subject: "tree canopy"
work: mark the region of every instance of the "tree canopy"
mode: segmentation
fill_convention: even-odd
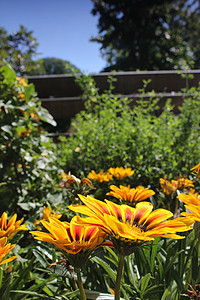
[[[161,0],[125,0],[121,1],[115,0],[92,0],[94,4],[92,15],[99,15],[98,25],[99,35],[91,39],[101,44],[101,51],[103,56],[107,62],[107,66],[103,71],[118,70],[156,70],[169,69],[200,68],[200,0],[169,0],[165,1]]]
[[[36,40],[33,36],[33,32],[28,30],[23,26],[21,25],[18,31],[13,32],[15,33],[10,34],[3,28],[0,27],[0,41],[1,39],[0,48],[0,66],[6,62],[10,64],[18,75],[23,75],[28,73],[33,70],[37,66],[33,59],[37,54],[37,50],[38,44]]]
[[[70,73],[75,69],[80,72],[80,71],[76,66],[69,62],[69,61],[53,57],[45,57],[47,58],[43,58],[36,61],[38,67],[28,74],[31,75],[43,75],[62,74],[66,74]]]

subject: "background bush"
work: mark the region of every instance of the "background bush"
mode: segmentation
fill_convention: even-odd
[[[61,161],[65,163],[65,169],[69,170],[78,175],[82,174],[87,175],[92,169],[98,172],[102,170],[106,171],[111,167],[123,166],[124,167],[132,167],[135,171],[134,178],[131,183],[132,186],[142,185],[149,186],[154,189],[159,188],[159,178],[167,175],[168,178],[176,178],[179,174],[186,175],[190,174],[190,169],[200,161],[200,142],[199,133],[200,111],[200,87],[187,90],[183,90],[184,96],[183,105],[179,108],[179,112],[176,116],[173,110],[173,106],[170,99],[167,100],[164,107],[160,113],[159,100],[153,91],[147,95],[145,92],[145,86],[149,82],[144,82],[144,89],[140,91],[140,96],[137,101],[137,105],[131,107],[131,101],[127,98],[120,98],[113,94],[113,79],[109,77],[110,88],[100,95],[91,77],[83,75],[76,78],[78,82],[84,91],[85,107],[85,111],[80,112],[76,117],[72,124],[71,129],[72,135],[68,138],[61,138],[60,151]]]

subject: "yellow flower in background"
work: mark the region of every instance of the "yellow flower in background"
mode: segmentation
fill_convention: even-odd
[[[113,176],[107,172],[105,173],[102,172],[104,171],[99,171],[101,172],[97,173],[93,170],[86,176],[89,178],[96,181],[101,182],[110,182],[108,181],[112,180]]]
[[[159,180],[163,193],[167,195],[171,195],[172,193],[177,191],[177,190],[176,186],[175,186],[167,180],[162,178],[159,179]]]
[[[13,256],[7,259],[3,260],[6,255],[15,247],[15,244],[9,244],[11,243],[5,244],[7,243],[7,239],[6,237],[2,237],[1,239],[0,237],[0,265],[2,265],[11,261],[15,259],[18,256]]]
[[[103,246],[109,246],[113,245],[109,242],[104,243],[104,239],[108,235],[98,227],[93,225],[88,225],[84,226],[77,224],[77,216],[75,216],[70,223],[66,222],[61,222],[60,220],[50,217],[48,221],[41,221],[42,225],[50,232],[32,231],[30,232],[34,235],[36,239],[50,243],[67,255],[73,265],[74,266],[78,267],[78,264],[83,264],[85,261],[80,261],[83,257],[87,258],[91,252],[98,247]],[[78,255],[80,257],[72,257]]]
[[[19,96],[21,100],[25,101],[25,97],[24,93],[20,93]]]
[[[117,167],[115,168],[109,168],[108,172],[114,176],[116,178],[121,180],[125,178],[133,175],[134,174],[134,170],[133,170],[130,168]]]
[[[80,183],[81,182],[80,179],[77,178],[73,175],[71,175],[70,171],[67,175],[63,170],[61,173],[64,185],[64,186],[68,188],[68,187],[72,186],[76,183]]]
[[[132,253],[136,247],[139,247],[145,243],[153,240],[157,237],[163,237],[167,238],[180,239],[185,238],[175,233],[191,230],[194,222],[193,218],[182,217],[174,219],[168,220],[174,216],[170,211],[163,209],[158,209],[153,212],[153,205],[148,202],[141,202],[137,204],[135,208],[125,205],[119,205],[107,200],[104,202],[97,200],[90,196],[84,197],[86,196],[79,195],[80,198],[85,205],[70,205],[69,208],[74,211],[89,216],[86,218],[76,217],[76,221],[80,224],[98,226],[109,235],[117,252],[121,255],[128,255]]]
[[[16,79],[20,85],[27,87],[28,87],[28,85],[25,80],[24,78],[20,77],[16,77]]]
[[[200,180],[200,163],[198,164],[190,170],[193,172],[197,172],[197,176]]]
[[[80,179],[71,174],[70,171],[67,175],[64,171],[61,172],[62,178],[62,180],[59,185],[61,186],[59,187],[64,187],[68,188],[76,184],[79,185],[81,184],[83,187],[89,186],[87,187],[93,188],[92,182],[87,178],[84,178]]]
[[[17,214],[14,214],[8,222],[7,221],[7,217],[8,217],[6,212],[4,212],[1,217],[0,220],[0,238],[2,237],[6,237],[10,238],[11,237],[17,232],[24,230],[29,230],[26,228],[26,224],[22,224],[24,218],[19,219],[21,220],[16,221],[17,219]]]
[[[93,188],[93,185],[91,181],[87,178],[83,178],[82,177],[81,182],[83,186],[88,186],[92,188]]]
[[[178,190],[182,190],[186,188],[193,187],[194,187],[193,181],[183,177],[180,177],[176,180],[171,180],[171,182],[165,179],[161,178],[159,179],[160,183],[163,193],[167,195],[171,195],[172,193],[177,191]]]
[[[182,190],[189,187],[194,187],[193,181],[186,178],[181,177],[176,180],[172,180],[171,182],[178,190]]]
[[[117,186],[113,185],[110,186],[111,192],[107,193],[107,195],[110,195],[118,199],[121,199],[121,201],[125,202],[128,204],[133,204],[144,200],[155,194],[155,192],[154,191],[147,188],[145,188],[141,186],[139,186],[135,188],[130,188],[130,186],[124,186],[120,185],[119,189]]]

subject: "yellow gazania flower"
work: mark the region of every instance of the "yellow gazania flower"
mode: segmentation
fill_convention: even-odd
[[[171,181],[174,186],[179,190],[181,190],[185,188],[192,187],[194,187],[193,181],[186,178],[181,177],[176,180],[173,180]]]
[[[130,168],[117,167],[115,168],[109,168],[108,172],[118,179],[120,179],[120,180],[133,175],[134,174],[134,170],[133,170]]]
[[[50,217],[58,219],[60,219],[62,215],[61,213],[56,213],[52,212],[51,208],[48,206],[44,206],[43,209],[43,219],[37,220],[34,222],[34,225],[38,225],[42,220],[50,221],[49,220]]]
[[[113,176],[107,172],[105,173],[104,174],[102,170],[98,173],[97,173],[93,170],[86,176],[89,178],[99,182],[107,182],[111,180],[112,180]]]
[[[139,186],[135,188],[130,188],[130,186],[124,186],[120,185],[119,189],[117,186],[113,185],[110,186],[111,192],[107,193],[107,195],[110,195],[118,199],[120,199],[124,202],[129,203],[134,203],[142,201],[146,199],[155,194],[155,192],[154,191],[147,188],[145,188],[141,186]]]
[[[9,243],[6,246],[7,240],[7,238],[6,237],[2,237],[1,239],[0,237],[0,265],[7,263],[15,259],[18,256],[13,256],[7,259],[3,260],[3,259],[6,255],[7,254],[15,247],[15,244],[13,244],[13,245]]]
[[[175,186],[167,180],[162,178],[159,179],[160,183],[163,193],[167,195],[171,195],[174,191],[175,193],[177,189],[176,186]]]
[[[185,216],[191,217],[196,221],[200,222],[200,195],[197,194],[199,193],[191,194],[191,193],[188,195],[181,193],[178,197],[180,200],[186,204],[185,207],[191,212],[182,212],[182,215]]]
[[[35,235],[35,239],[47,242],[52,244],[66,255],[67,255],[69,259],[73,266],[78,267],[79,264],[83,264],[88,257],[91,252],[98,247],[105,245],[106,246],[111,246],[112,244],[107,242],[103,242],[107,234],[102,231],[99,227],[93,225],[89,225],[83,226],[78,224],[77,220],[77,216],[72,218],[71,223],[61,221],[50,217],[48,222],[44,220],[40,222],[44,225],[43,226],[50,232],[31,231],[31,233]]]
[[[2,237],[6,237],[10,238],[11,237],[17,232],[23,230],[29,230],[26,228],[26,224],[21,225],[24,219],[25,218],[19,219],[21,220],[16,221],[17,217],[17,214],[14,214],[11,218],[7,224],[7,214],[8,213],[4,212],[1,217],[0,220],[0,238]]]
[[[200,163],[198,164],[191,169],[192,172],[197,172],[197,176],[200,180]]]
[[[161,237],[178,239],[185,238],[176,234],[176,232],[183,232],[192,229],[191,225],[195,222],[190,218],[182,217],[170,220],[167,220],[174,215],[169,211],[164,209],[158,209],[152,212],[153,206],[150,202],[141,202],[137,204],[135,208],[125,205],[119,205],[107,200],[104,202],[97,200],[90,196],[84,197],[86,196],[79,195],[80,198],[85,205],[70,205],[69,208],[74,211],[88,216],[88,218],[77,217],[78,224],[89,224],[100,227],[104,231],[111,237],[114,246],[117,252],[121,255],[128,255],[132,253],[136,247],[139,247],[145,243],[153,240],[157,237]]]

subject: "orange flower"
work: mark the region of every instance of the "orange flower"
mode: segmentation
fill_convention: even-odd
[[[199,193],[191,194],[191,193],[188,195],[181,193],[178,197],[180,200],[186,204],[185,207],[191,212],[183,212],[182,215],[185,216],[191,217],[196,221],[200,222],[200,195],[197,194]]]
[[[193,172],[197,172],[197,176],[200,180],[200,163],[198,164],[190,170]]]
[[[165,179],[161,178],[160,179],[160,184],[164,194],[169,195],[170,195],[178,190],[182,190],[189,187],[194,187],[193,181],[192,181],[188,179],[183,177],[180,177],[176,180],[171,180],[171,182]]]
[[[8,238],[12,237],[15,233],[20,231],[23,230],[29,230],[26,228],[26,224],[21,225],[24,219],[25,218],[19,219],[21,220],[16,221],[17,217],[17,214],[14,214],[11,218],[7,224],[7,214],[8,213],[4,212],[1,217],[0,220],[0,237],[8,237]]]
[[[171,181],[174,186],[177,187],[178,190],[182,190],[182,189],[190,187],[194,187],[193,181],[186,178],[181,177],[176,180],[173,180]]]
[[[20,99],[24,101],[25,100],[25,96],[24,93],[20,93],[19,95]]]
[[[40,120],[39,116],[35,113],[30,113],[31,118],[35,120],[33,121],[39,122]]]
[[[15,247],[15,244],[10,244],[10,243],[6,245],[7,241],[7,238],[6,237],[2,237],[1,239],[0,237],[0,265],[2,265],[11,261],[15,259],[18,256],[13,256],[7,259],[3,260],[3,259],[6,255],[7,254]]]
[[[182,232],[190,230],[194,221],[192,218],[182,217],[170,220],[169,220],[173,215],[170,211],[163,209],[158,209],[152,212],[153,208],[152,204],[148,202],[141,202],[137,204],[135,208],[127,205],[119,205],[107,200],[104,202],[97,200],[92,197],[79,195],[80,198],[85,205],[70,205],[69,208],[74,211],[89,216],[86,218],[76,217],[77,224],[98,226],[109,235],[117,252],[121,255],[128,255],[132,253],[136,247],[139,247],[145,243],[153,240],[157,237],[180,239],[185,238],[176,234],[178,232]]]
[[[109,170],[108,170],[110,174],[111,174],[118,179],[120,179],[120,180],[133,175],[134,174],[134,170],[133,170],[130,168],[117,167],[115,168],[109,168]]]
[[[96,173],[93,169],[88,175],[87,177],[96,181],[101,182],[107,182],[111,180],[112,180],[113,176],[107,172],[105,173],[104,174],[102,170],[98,173]]]
[[[174,191],[175,193],[177,189],[176,186],[175,186],[167,180],[162,178],[159,179],[160,183],[163,193],[167,195],[171,195]]]
[[[113,185],[111,185],[110,188],[112,191],[106,194],[109,195],[110,195],[118,199],[120,199],[124,202],[128,204],[134,204],[137,202],[143,201],[144,200],[155,194],[155,192],[154,191],[147,188],[145,188],[141,186],[139,186],[135,188],[130,188],[130,186],[124,186],[120,185],[119,189],[117,186]]]
[[[16,79],[19,83],[21,85],[27,87],[28,85],[25,80],[25,79],[20,77],[16,77]]]
[[[88,186],[92,188],[93,186],[91,181],[87,178],[83,178],[82,177],[81,182],[83,186]]]
[[[22,132],[18,132],[19,135],[23,137],[27,136],[30,132],[30,129],[28,129]]]
[[[48,222],[44,220],[40,222],[44,225],[43,226],[50,232],[31,231],[32,234],[34,234],[36,239],[50,243],[63,252],[68,257],[71,264],[75,267],[79,267],[83,265],[92,251],[98,247],[103,246],[111,246],[111,243],[103,242],[107,235],[99,227],[92,225],[83,226],[77,224],[77,216],[75,216],[70,223],[66,222],[62,222],[54,218],[49,217],[49,221]]]

